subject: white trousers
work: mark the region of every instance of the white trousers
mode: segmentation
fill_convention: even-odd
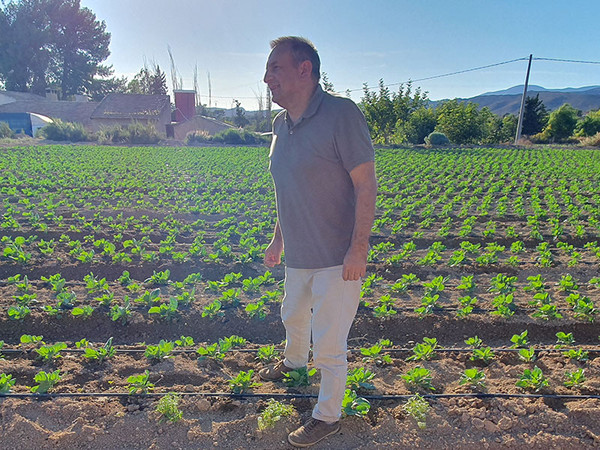
[[[312,414],[314,418],[329,422],[339,421],[347,377],[347,337],[359,304],[362,281],[344,281],[342,277],[342,265],[320,269],[302,269],[286,268],[285,281],[285,293],[281,308],[281,317],[286,330],[285,365],[291,368],[299,368],[307,365],[312,331],[314,365],[321,372],[321,382],[318,400]]]

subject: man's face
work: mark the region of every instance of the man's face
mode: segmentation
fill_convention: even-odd
[[[283,108],[287,108],[294,99],[299,91],[301,78],[301,65],[296,65],[292,56],[291,52],[287,46],[282,45],[273,49],[268,59],[265,72],[264,81],[268,86],[272,94],[272,100]]]

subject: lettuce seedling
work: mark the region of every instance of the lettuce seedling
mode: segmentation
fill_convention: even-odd
[[[579,387],[587,381],[584,372],[584,368],[580,368],[572,372],[566,371],[565,374],[565,380],[564,385],[567,387]]]
[[[437,339],[424,337],[423,339],[423,343],[417,343],[413,348],[413,355],[407,358],[407,362],[408,361],[429,360],[437,356],[435,350],[437,347]]]
[[[182,335],[179,339],[175,341],[175,344],[180,347],[191,347],[195,345],[194,339],[190,336],[184,336]]]
[[[391,347],[392,345],[391,341],[387,340],[381,340],[376,344],[367,348],[361,348],[360,351],[363,356],[363,362],[375,362],[377,365],[390,364],[392,363],[391,357],[387,354],[383,355],[382,352],[385,347]]]
[[[261,361],[262,363],[267,364],[277,359],[280,353],[276,350],[274,345],[269,345],[258,348],[257,353],[256,359]]]
[[[426,428],[426,420],[427,414],[430,408],[429,404],[420,394],[416,394],[413,396],[411,396],[403,406],[403,409],[407,414],[415,419],[419,428],[422,429]]]
[[[419,388],[427,390],[435,390],[431,383],[432,379],[430,371],[428,369],[418,366],[408,371],[406,374],[401,375],[401,378],[404,379],[409,388],[413,389],[417,389]]]
[[[26,306],[10,306],[7,311],[8,317],[12,320],[22,320],[26,318],[31,312],[30,308]]]
[[[261,386],[263,383],[258,383],[252,382],[252,377],[254,372],[252,369],[247,372],[241,371],[234,377],[233,377],[228,381],[230,388],[234,394],[241,394],[247,391],[252,388]]]
[[[369,411],[371,406],[368,400],[358,396],[354,390],[346,389],[344,394],[344,398],[342,402],[342,412],[344,416],[365,416]]]
[[[17,380],[13,379],[12,375],[6,375],[5,373],[1,373],[3,374],[0,374],[0,394],[2,394],[9,393],[14,385],[16,381]]]
[[[179,314],[178,307],[179,304],[177,298],[171,297],[168,304],[162,304],[159,306],[155,306],[151,307],[148,311],[149,314],[158,314],[162,318],[169,321],[174,319]]]
[[[534,369],[525,369],[523,373],[520,377],[519,381],[516,382],[516,386],[525,389],[529,389],[538,392],[545,387],[546,387],[550,384],[539,367],[535,366]]]
[[[60,355],[60,351],[66,349],[67,347],[66,343],[62,342],[59,342],[52,345],[44,345],[35,351],[38,353],[38,359],[45,361],[50,361],[55,358],[59,358],[63,356]]]
[[[348,388],[353,390],[364,389],[370,390],[375,389],[375,386],[369,382],[375,377],[375,374],[369,370],[362,367],[358,367],[349,372],[347,378],[346,385]]]
[[[306,367],[302,367],[286,373],[284,373],[283,381],[287,386],[291,387],[310,386],[310,378],[315,375],[317,370],[314,368],[309,371]]]
[[[556,334],[557,340],[557,344],[555,348],[559,349],[564,347],[573,345],[575,342],[575,340],[572,332],[567,333],[561,332],[557,332]]]
[[[219,300],[215,299],[214,301],[203,308],[202,317],[207,317],[210,319],[214,319],[218,317],[224,317],[224,311],[222,311],[222,304]]]
[[[144,394],[154,389],[155,385],[149,381],[149,370],[145,370],[144,374],[140,375],[133,375],[127,378],[128,387],[130,395],[137,393],[142,393]]]
[[[54,387],[61,379],[60,371],[58,369],[50,373],[46,373],[45,371],[41,371],[35,375],[34,380],[38,385],[31,388],[31,393],[44,394],[48,392],[54,388]]]
[[[485,384],[486,376],[484,372],[476,368],[467,368],[461,376],[459,384],[462,385],[468,384],[474,389],[485,389]]]
[[[256,318],[260,320],[265,319],[268,313],[268,309],[265,305],[265,300],[259,300],[255,303],[248,303],[245,308],[246,312],[250,318]]]
[[[258,417],[258,430],[264,431],[265,429],[274,427],[276,422],[280,420],[281,418],[292,415],[294,413],[295,409],[293,405],[286,405],[273,399],[269,399],[267,406],[263,411]]]
[[[529,344],[528,334],[528,330],[524,330],[521,334],[516,334],[512,336],[510,340],[513,344],[510,348],[524,348],[528,346]]]
[[[521,360],[527,362],[531,362],[535,360],[536,359],[535,355],[535,351],[534,347],[530,347],[527,349],[528,348],[523,348],[519,349],[518,353]]]
[[[166,420],[172,422],[176,422],[180,420],[183,416],[183,412],[179,408],[179,403],[181,399],[180,395],[173,393],[168,393],[162,397],[158,402],[156,407],[156,411],[161,414],[161,421]]]
[[[100,363],[106,359],[111,358],[116,354],[116,350],[112,344],[113,341],[113,337],[110,337],[105,344],[101,348],[96,349],[87,345],[84,350],[84,357],[89,359],[98,361]]]
[[[173,357],[171,354],[175,346],[174,342],[164,340],[160,340],[158,345],[148,345],[145,351],[144,355],[149,359],[155,361],[160,361],[160,360]]]

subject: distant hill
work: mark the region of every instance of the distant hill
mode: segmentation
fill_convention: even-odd
[[[591,86],[576,88],[552,89],[547,89],[540,86],[530,85],[528,88],[528,96],[534,96],[538,94],[546,107],[550,111],[557,109],[566,102],[575,108],[586,112],[593,110],[600,109],[600,86]],[[505,90],[489,92],[473,97],[464,99],[459,97],[458,101],[477,103],[481,108],[487,107],[496,114],[503,115],[507,113],[518,114],[520,106],[523,89],[523,85],[509,88]],[[443,101],[443,100],[431,102],[436,105]]]

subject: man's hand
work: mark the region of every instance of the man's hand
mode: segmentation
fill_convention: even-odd
[[[357,248],[351,247],[346,254],[343,263],[343,271],[342,275],[344,281],[354,281],[358,280],[362,277],[365,277],[366,273],[367,256],[365,252]]]
[[[283,250],[283,246],[278,242],[272,241],[268,246],[265,251],[264,262],[265,266],[271,268],[281,263],[281,257]]]

